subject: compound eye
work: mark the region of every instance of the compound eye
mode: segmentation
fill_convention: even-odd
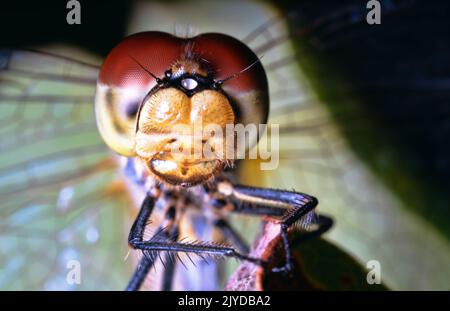
[[[186,78],[181,80],[181,85],[184,89],[188,90],[192,90],[196,88],[198,86],[198,82],[195,80],[191,78]]]

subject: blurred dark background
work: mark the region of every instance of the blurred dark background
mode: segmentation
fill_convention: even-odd
[[[93,1],[79,1],[81,5],[81,25],[69,25],[66,21],[66,16],[69,11],[66,7],[67,1],[61,0],[57,2],[31,1],[26,3],[12,2],[4,3],[0,12],[1,46],[16,47],[39,45],[57,42],[68,43],[86,48],[104,55],[119,41],[125,36],[125,30],[131,1],[109,1],[105,0]]]

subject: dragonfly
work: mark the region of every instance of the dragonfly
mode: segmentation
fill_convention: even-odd
[[[123,258],[127,253],[126,236],[145,193],[132,179],[140,179],[134,163],[122,159],[109,152],[97,130],[93,109],[100,59],[95,66],[77,59],[79,54],[62,53],[71,57],[32,51],[2,50],[0,80],[1,124],[1,197],[6,199],[1,202],[1,268],[0,287],[11,289],[122,289],[138,262],[130,255],[131,265],[124,264]],[[412,286],[407,273],[395,265],[394,254],[410,262],[401,267],[413,267],[425,258],[411,254],[411,249],[398,247],[398,239],[405,245],[413,242],[426,248],[444,249],[448,247],[430,230],[420,231],[425,225],[402,210],[399,203],[368,171],[351,150],[319,98],[298,66],[296,54],[292,47],[299,33],[288,33],[284,18],[253,3],[246,4],[238,23],[232,24],[221,15],[231,6],[202,3],[217,23],[213,28],[199,17],[196,21],[204,32],[219,31],[236,37],[260,56],[269,81],[270,101],[269,122],[281,124],[280,153],[280,169],[260,174],[255,167],[259,161],[244,161],[235,168],[239,183],[273,188],[296,189],[312,194],[320,199],[320,209],[337,218],[337,224],[327,237],[353,252],[363,261],[376,258],[383,264],[388,282],[398,289]],[[364,16],[356,14],[361,9],[354,6],[346,6],[327,15],[323,15],[298,32],[306,39],[326,49],[349,39],[343,33],[357,34],[356,30],[364,21]],[[153,3],[146,7],[137,7],[131,33],[163,28],[164,23],[182,19],[177,12],[190,12],[186,6],[164,13]],[[219,275],[218,266],[197,264],[197,268],[189,268],[173,286],[194,289],[210,280],[214,285],[204,285],[209,289],[218,287],[216,277],[206,278],[200,275]],[[66,280],[68,259],[77,259],[82,265],[82,284],[69,284]],[[206,241],[216,234],[197,217],[195,227],[204,233]],[[428,267],[440,267],[447,256],[436,256]],[[235,223],[243,222],[242,228],[250,227],[246,219],[231,217]],[[382,231],[375,223],[384,223]],[[176,271],[185,269],[177,264]],[[148,24],[139,25],[143,18]],[[384,247],[371,247],[382,243]],[[156,271],[164,269],[157,265]],[[149,280],[150,286],[156,282]]]
[[[9,195],[30,189],[42,192],[49,182],[53,188],[59,182],[66,184],[104,170],[109,171],[112,166],[109,160],[100,160],[95,153],[105,151],[94,138],[90,143],[82,137],[91,136],[92,123],[86,123],[86,134],[82,130],[84,114],[78,110],[87,107],[78,103],[90,98],[77,95],[94,84],[98,75],[96,98],[97,126],[106,142],[117,152],[125,156],[129,156],[130,150],[123,146],[117,147],[123,137],[111,133],[112,126],[116,126],[121,111],[132,111],[135,119],[126,130],[141,122],[138,116],[144,116],[145,110],[143,105],[138,109],[134,107],[116,107],[114,115],[108,110],[115,91],[111,89],[103,90],[102,77],[113,78],[108,68],[98,74],[96,66],[55,55],[16,50],[3,50],[2,55],[2,69],[8,74],[2,82],[3,107],[21,110],[30,108],[30,114],[36,116],[40,105],[45,113],[50,102],[71,101],[75,104],[66,111],[62,111],[61,119],[53,124],[45,124],[41,130],[31,126],[33,120],[26,121],[34,130],[23,137],[15,137],[25,145],[37,143],[44,153],[41,157],[35,152],[31,153],[32,159],[17,162],[24,164],[26,184],[19,178],[15,185],[10,177],[18,172],[6,171],[4,195]],[[223,217],[208,221],[238,246],[239,251],[214,241],[178,240],[178,236],[183,236],[177,213],[184,212],[187,206],[199,205],[203,213],[206,207],[204,201],[207,197],[209,205],[219,211],[229,205],[239,213],[280,217],[281,231],[286,249],[286,265],[273,270],[279,272],[288,272],[292,267],[287,236],[289,227],[306,216],[310,220],[318,201],[314,197],[298,192],[243,186],[232,183],[230,179],[218,175],[225,167],[220,159],[214,162],[212,167],[200,165],[184,166],[176,175],[166,174],[156,168],[151,168],[161,183],[156,182],[155,177],[141,176],[132,158],[127,158],[123,171],[135,186],[145,187],[146,195],[129,237],[129,245],[142,250],[143,256],[127,288],[131,290],[138,290],[146,278],[148,272],[155,264],[155,259],[162,256],[157,251],[167,251],[168,260],[161,260],[167,274],[163,275],[162,289],[171,289],[176,255],[181,252],[215,257],[226,256],[261,264],[263,260],[247,256],[248,246]],[[165,91],[172,92],[186,81],[192,84],[204,83],[202,90],[223,103],[218,108],[211,105],[211,109],[205,116],[226,105],[227,98],[221,84],[233,85],[234,80],[254,84],[262,95],[256,102],[238,99],[241,119],[248,123],[255,115],[259,115],[259,123],[266,122],[268,111],[267,84],[264,72],[257,56],[237,40],[220,34],[211,34],[209,39],[203,39],[193,42],[192,46],[201,44],[205,40],[205,55],[212,55],[209,50],[224,40],[237,47],[224,52],[233,52],[236,58],[230,61],[242,63],[239,58],[258,60],[246,68],[220,80],[209,76],[202,76],[195,72],[177,72],[175,68],[165,67],[177,77],[173,82],[168,76],[162,79],[157,77],[133,57],[124,56],[135,64],[135,68],[125,76],[138,69],[149,75],[145,77],[153,80],[157,86],[149,86],[145,79],[136,84],[147,84],[145,88],[159,90],[155,98]],[[143,50],[140,43],[126,52],[139,48],[133,54],[155,53],[155,48],[160,47],[160,55],[153,55],[157,59],[172,51],[163,45],[173,38],[162,33],[150,32],[142,34],[148,36],[149,48]],[[162,225],[150,239],[144,240],[144,232],[148,226],[150,211],[159,203],[164,205],[162,220]],[[55,206],[62,211],[72,204],[73,196],[83,192],[71,186],[61,186]],[[189,51],[181,55],[175,64],[182,70],[189,67],[196,68],[200,67],[198,60],[208,56],[188,56]],[[69,146],[56,142],[63,150],[52,150],[51,155],[45,154],[44,144],[53,139],[70,140]],[[43,210],[34,200],[30,207],[10,216],[21,218],[21,214],[34,209],[40,214]],[[230,105],[227,111],[218,110],[214,119],[227,112],[231,119],[223,122],[234,122],[235,115]],[[167,186],[171,184],[189,188],[201,183],[205,186],[188,191]],[[194,98],[196,87],[189,84],[181,89]],[[231,205],[231,199],[253,205],[260,205],[265,208],[256,209],[245,204]],[[86,240],[95,240],[98,232],[93,229],[86,233]],[[123,44],[129,44],[133,40],[143,42],[137,34]],[[73,151],[75,141],[82,142],[83,148],[76,147],[77,155]],[[68,91],[63,86],[70,83],[79,86]],[[48,89],[55,87],[61,94],[48,94]],[[230,65],[223,61],[218,70],[224,71]],[[135,90],[131,96],[143,97],[144,92]],[[31,165],[38,177],[33,178],[28,170]],[[14,104],[8,107],[8,101],[21,101],[22,106]],[[121,60],[109,61],[114,66],[121,65]],[[5,136],[15,130],[5,126]],[[212,178],[221,178],[214,187]],[[39,89],[44,89],[47,94],[40,96]],[[8,141],[4,140],[4,148],[8,150]],[[173,63],[174,59],[167,60],[166,65]],[[58,114],[58,109],[52,109],[52,114]],[[181,54],[173,46],[173,53]],[[183,170],[189,168],[187,178]],[[317,220],[331,220],[318,216]],[[32,92],[34,96],[27,97],[27,92]],[[31,65],[39,62],[41,68]],[[30,80],[39,82],[30,86]],[[149,161],[155,164],[163,159]],[[227,54],[222,52],[222,58],[226,58]],[[231,94],[239,99],[240,94]],[[103,66],[109,65],[107,58]],[[205,59],[209,66],[211,59]],[[189,41],[182,46],[190,46]],[[21,115],[26,115],[26,111],[21,111]],[[165,203],[160,203],[161,199],[165,199]],[[164,234],[167,240],[161,240]],[[198,38],[209,38],[205,35]],[[238,69],[236,65],[230,68]],[[147,185],[153,181],[153,186]]]

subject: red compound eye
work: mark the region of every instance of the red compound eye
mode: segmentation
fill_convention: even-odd
[[[182,55],[185,44],[183,40],[166,33],[160,32],[143,32],[127,37],[114,48],[108,55],[101,68],[99,76],[99,83],[116,88],[142,88],[146,90],[156,83],[155,79],[143,70],[136,60],[149,71],[161,78],[170,65]]]
[[[144,67],[158,77],[163,77],[165,71],[169,69],[172,64],[190,52],[207,63],[216,80],[220,80],[237,73],[257,61],[257,57],[245,44],[230,36],[216,33],[206,33],[187,39],[179,38],[163,32],[144,32],[130,36],[117,45],[108,55],[101,68],[98,82],[113,87],[148,86],[155,83],[154,79],[143,70],[136,60]],[[237,92],[241,91],[245,92],[255,90],[267,91],[267,82],[265,73],[260,63],[255,63],[252,68],[237,78],[227,82],[226,88]]]

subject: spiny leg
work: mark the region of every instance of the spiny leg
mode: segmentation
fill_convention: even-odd
[[[127,286],[125,290],[128,291],[137,291],[140,287],[145,279],[149,271],[154,264],[154,260],[151,260],[150,258],[143,256],[140,261]]]
[[[128,291],[135,291],[139,290],[139,289],[146,278],[150,270],[155,264],[158,258],[158,254],[154,253],[144,254],[140,260],[138,265],[126,289]],[[162,286],[161,290],[166,291],[171,290],[176,261],[170,257],[170,254],[166,254],[164,260],[161,259],[164,265]],[[171,238],[176,239],[177,234],[175,235],[172,230],[171,235],[167,232],[166,227],[160,227],[157,231],[150,239],[164,239]]]
[[[155,196],[147,194],[142,204],[138,215],[131,229],[128,240],[130,239],[133,233],[143,237],[145,227],[154,207],[155,201]],[[126,291],[135,291],[139,289],[147,275],[150,269],[154,264],[156,258],[151,258],[147,256],[143,256],[140,261],[137,267],[126,288]]]
[[[164,291],[171,291],[173,282],[175,269],[176,265],[176,261],[171,253],[166,253],[165,260],[165,268],[163,274],[163,278],[161,290]]]
[[[144,255],[140,260],[137,266],[133,275],[130,280],[128,285],[125,291],[135,291],[139,290],[139,289],[146,278],[150,270],[156,262],[157,258],[156,254],[152,254],[148,255]],[[160,239],[165,238],[166,234],[164,229],[166,228],[160,227],[151,239]],[[164,279],[169,278],[168,275],[166,278],[166,268],[164,271]],[[170,272],[170,267],[169,270]]]
[[[186,243],[178,242],[162,241],[164,242],[156,241],[142,241],[134,240],[129,242],[133,248],[138,249],[145,251],[152,251],[159,252],[157,251],[177,252],[192,253],[194,254],[216,256],[222,256],[244,260],[258,264],[263,265],[264,263],[261,259],[250,257],[242,254],[238,252],[232,247],[220,246],[215,245],[211,243],[205,242],[196,242]]]
[[[288,238],[288,228],[312,211],[316,207],[318,203],[317,199],[309,195],[298,192],[282,190],[233,185],[228,181],[225,180],[218,183],[217,187],[217,191],[226,197],[235,201],[247,203],[251,205],[240,204],[232,211],[242,213],[257,215],[265,215],[275,217],[282,217],[279,221],[280,225],[280,233],[285,250],[286,262],[284,266],[273,268],[272,272],[289,272],[292,268],[292,256]],[[318,217],[318,228],[314,231],[310,232],[305,235],[304,239],[317,236],[328,230],[332,224],[332,219],[322,215]],[[262,213],[260,209],[264,209]]]
[[[173,254],[169,253],[166,253],[164,263],[165,261],[164,268],[165,268],[163,274],[162,286],[161,291],[171,291],[174,277],[175,268],[176,266],[176,261]],[[165,222],[168,224],[164,226],[165,230],[166,238],[170,241],[176,241],[179,236],[179,230],[178,223],[175,222],[176,216],[176,206],[170,206],[167,210],[165,214]]]
[[[173,204],[175,201],[171,192],[169,191],[163,191],[166,200],[168,200],[168,207],[164,214],[164,222],[157,231],[149,240],[168,240],[175,241],[178,237],[178,223],[175,222],[176,208]],[[155,197],[159,197],[160,193],[159,188],[153,188],[153,196],[149,193],[144,200],[140,211],[130,231],[129,239],[130,241],[132,235],[138,236],[142,239],[156,200]],[[141,259],[127,287],[127,290],[134,291],[139,289],[146,277],[149,271],[154,265],[158,257],[156,253],[145,253]],[[162,284],[162,290],[170,290],[172,286],[173,275],[175,268],[176,262],[171,256],[171,254],[166,254],[164,261],[163,259],[164,268]]]
[[[152,196],[148,195],[145,200],[137,217],[131,229],[128,241],[132,248],[142,250],[146,255],[145,257],[153,264],[156,257],[151,254],[156,254],[161,251],[177,253],[177,252],[181,252],[197,254],[199,255],[222,256],[245,260],[252,262],[263,266],[264,262],[257,258],[253,258],[240,253],[233,248],[206,242],[191,242],[185,243],[174,241],[164,240],[163,242],[160,238],[143,241],[143,234],[155,202]],[[136,272],[129,284],[135,285],[133,287],[129,286],[130,290],[137,290],[145,277],[145,274]]]

